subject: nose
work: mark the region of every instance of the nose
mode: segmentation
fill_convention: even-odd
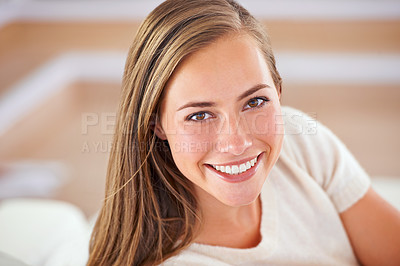
[[[238,118],[232,116],[225,122],[226,126],[223,126],[223,132],[221,132],[219,140],[219,152],[227,152],[237,156],[243,154],[246,150],[248,148],[252,145],[252,137],[248,129],[247,123],[243,116],[239,116]]]

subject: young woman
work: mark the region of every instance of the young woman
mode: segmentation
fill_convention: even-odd
[[[88,265],[311,265],[400,264],[400,213],[382,200],[372,189],[367,175],[341,142],[323,125],[315,123],[303,113],[280,105],[282,86],[268,38],[261,25],[242,7],[232,0],[168,0],[155,9],[142,24],[129,52],[124,75],[122,96],[113,147],[110,157],[106,187],[106,197],[93,232]]]

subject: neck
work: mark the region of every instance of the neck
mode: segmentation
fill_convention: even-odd
[[[234,207],[223,204],[212,196],[205,192],[208,195],[199,195],[199,204],[202,214],[201,218],[203,223],[200,226],[200,232],[195,242],[203,244],[236,248],[249,248],[257,246],[261,239],[260,229],[261,219],[261,205],[260,196],[253,202],[244,206]]]

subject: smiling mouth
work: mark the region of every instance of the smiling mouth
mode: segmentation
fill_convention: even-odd
[[[208,169],[217,174],[219,178],[230,183],[236,183],[245,181],[249,179],[255,175],[260,164],[260,161],[263,157],[264,151],[254,158],[245,162],[238,164],[215,165],[209,164],[206,165]]]
[[[243,173],[247,171],[253,167],[257,162],[257,157],[254,158],[246,162],[239,165],[214,165],[210,164],[214,169],[222,173],[230,174],[231,175],[235,175]]]

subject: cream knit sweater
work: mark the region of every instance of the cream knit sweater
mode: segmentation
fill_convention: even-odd
[[[285,130],[285,138],[280,157],[268,177],[261,192],[262,210],[261,232],[262,240],[257,247],[246,249],[238,249],[205,245],[194,243],[178,255],[166,261],[163,265],[210,265],[214,266],[225,265],[357,265],[357,261],[344,228],[339,217],[339,213],[344,211],[364,196],[370,185],[369,177],[346,148],[330,130],[303,113],[288,107],[282,107],[282,111]]]

